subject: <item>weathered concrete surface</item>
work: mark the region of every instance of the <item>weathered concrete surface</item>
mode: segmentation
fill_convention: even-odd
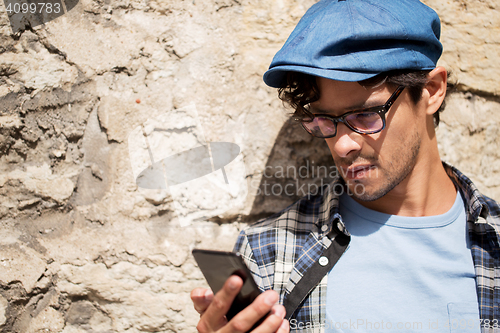
[[[453,71],[459,84],[464,85],[463,89],[496,95],[500,95],[500,85],[497,77],[500,73],[498,62],[500,39],[500,16],[498,12],[500,8],[500,3],[495,0],[467,1],[463,0],[442,1],[435,0],[426,0],[425,3],[435,9],[441,17],[442,25],[442,41],[445,47],[440,64],[445,66]]]
[[[4,332],[193,332],[198,318],[189,301],[189,290],[205,283],[189,252],[194,247],[230,249],[243,224],[284,208],[306,191],[315,189],[330,175],[331,159],[323,141],[307,137],[298,126],[286,122],[286,113],[273,90],[262,84],[261,75],[299,18],[314,1],[238,1],[234,0],[198,1],[83,1],[67,14],[42,26],[12,36],[4,6],[0,7],[0,259],[0,326]],[[459,91],[451,96],[438,131],[442,157],[466,173],[485,194],[500,200],[499,128],[500,96],[500,50],[498,5],[497,1],[426,1],[442,16],[444,53],[441,63],[451,68],[460,84]],[[242,152],[223,172],[219,169],[188,184],[198,191],[191,197],[175,189],[142,189],[135,182],[149,148],[153,157],[194,148],[204,142],[228,142],[237,144]],[[145,129],[144,142],[130,141],[134,131],[189,110],[196,110],[196,126],[190,123],[180,128]],[[231,187],[235,178],[246,183],[247,194]],[[171,135],[167,145],[160,144],[167,132]],[[226,198],[232,203],[213,204]]]
[[[471,179],[483,193],[497,200],[500,196],[500,154],[498,150],[500,130],[498,118],[500,111],[500,99],[496,97],[483,97],[467,92],[454,94],[447,102],[447,108],[443,115],[443,120],[437,132],[440,150],[444,160],[456,166]]]

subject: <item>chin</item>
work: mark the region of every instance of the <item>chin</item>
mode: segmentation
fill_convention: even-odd
[[[384,195],[380,195],[376,193],[370,194],[372,193],[365,193],[360,195],[353,193],[352,196],[353,197],[361,201],[374,201],[379,199]]]
[[[361,201],[374,201],[380,199],[393,189],[397,185],[391,186],[384,186],[380,187],[368,186],[362,183],[355,182],[355,184],[349,183],[348,188],[349,188],[348,195],[352,196],[352,197]]]

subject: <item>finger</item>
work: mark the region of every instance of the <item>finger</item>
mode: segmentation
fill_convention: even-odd
[[[257,321],[269,313],[278,300],[278,295],[275,291],[269,290],[260,295],[248,306],[242,311],[237,314],[224,328],[223,332],[248,332]],[[275,315],[268,316],[270,317],[276,317],[269,320],[269,321],[263,328],[258,331],[254,330],[256,332],[263,331],[271,332],[275,332],[279,327],[282,319]],[[275,327],[271,331],[270,327]],[[261,327],[264,323],[258,326]],[[266,318],[267,321],[270,318]]]
[[[274,314],[282,318],[284,318],[286,314],[286,310],[284,306],[277,304],[273,306],[271,310],[271,314]]]
[[[202,315],[197,327],[199,332],[212,332],[217,330],[223,326],[226,322],[225,316],[229,309],[235,297],[238,293],[244,283],[241,278],[234,275],[227,279],[223,287],[213,298],[211,303]]]
[[[271,313],[276,315],[280,317],[281,318],[285,318],[286,314],[286,310],[284,306],[280,305],[276,305],[272,307]],[[290,331],[290,328],[289,323],[287,319],[282,319],[281,324],[276,333],[286,333]]]
[[[214,296],[212,290],[210,289],[200,288],[196,288],[191,291],[191,299],[193,303],[195,309],[198,313],[203,314],[206,310],[212,301]]]
[[[282,323],[277,332],[275,333],[289,333],[290,331],[290,327],[289,323],[287,319],[283,319]]]
[[[253,333],[274,332],[278,332],[284,320],[286,312],[284,306],[280,305],[274,305],[271,310],[270,314],[256,329],[251,332]]]

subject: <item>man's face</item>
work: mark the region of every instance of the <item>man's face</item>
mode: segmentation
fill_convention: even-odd
[[[377,134],[365,135],[353,132],[342,123],[338,123],[336,136],[326,140],[336,165],[354,197],[363,201],[370,201],[379,199],[403,182],[414,168],[417,162],[421,145],[421,124],[425,124],[425,120],[418,111],[418,107],[411,102],[405,90],[386,114],[386,128]],[[383,105],[395,90],[385,85],[373,88],[366,88],[355,82],[344,82],[318,78],[317,81],[320,93],[320,99],[311,104],[311,112],[316,113],[325,113],[335,116],[339,116],[347,112],[368,107]]]

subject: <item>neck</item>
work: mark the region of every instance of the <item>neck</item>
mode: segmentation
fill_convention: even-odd
[[[381,198],[370,202],[357,200],[360,204],[370,209],[378,211],[386,214],[417,217],[422,216],[432,216],[446,213],[454,204],[456,197],[456,190],[454,184],[448,176],[440,159],[436,144],[435,151],[425,153],[426,159],[419,158],[413,169],[405,179],[393,189]]]

